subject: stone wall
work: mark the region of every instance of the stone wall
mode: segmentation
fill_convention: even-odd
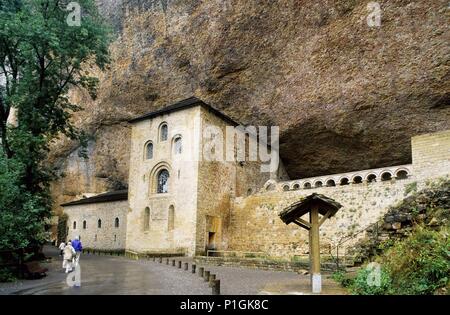
[[[343,205],[336,215],[324,223],[320,228],[321,248],[322,253],[333,253],[339,243],[341,254],[345,253],[345,248],[349,248],[364,236],[365,229],[377,221],[386,213],[389,208],[402,200],[412,191],[411,187],[422,187],[430,178],[448,176],[450,171],[448,164],[450,145],[450,131],[412,138],[413,165],[404,165],[306,179],[281,182],[268,181],[264,187],[257,193],[247,197],[235,198],[231,208],[229,239],[227,251],[245,251],[264,252],[270,257],[278,257],[290,259],[297,255],[307,255],[309,250],[307,231],[294,224],[286,226],[278,217],[279,212],[294,202],[312,193],[320,193],[334,199]],[[325,186],[329,179],[335,180],[335,186]],[[342,178],[347,178],[349,183],[341,186]],[[367,180],[370,174],[376,175],[373,181]],[[362,182],[354,181],[357,176],[361,176]],[[310,189],[305,189],[305,183],[311,183]],[[324,186],[319,187],[315,184],[320,181]],[[425,158],[429,156],[430,162]]]
[[[80,205],[65,206],[64,211],[68,216],[68,239],[73,239],[79,235],[84,248],[93,248],[103,250],[124,250],[126,246],[127,216],[128,208],[128,203],[126,200],[113,202],[95,203]],[[116,217],[119,221],[119,227],[115,225]],[[98,226],[98,220],[101,220],[101,227]],[[85,228],[83,222],[87,222]],[[74,222],[76,222],[76,226],[74,229]]]
[[[450,168],[450,130],[417,136],[412,138],[412,158],[414,166],[414,173],[420,177],[433,177],[440,176],[442,173],[449,172]]]
[[[289,191],[271,191],[261,192],[245,198],[236,198],[233,207],[230,224],[231,230],[228,250],[264,252],[273,257],[291,258],[296,255],[307,255],[309,250],[307,231],[294,224],[286,226],[278,217],[279,212],[294,202],[314,192],[326,195],[340,202],[343,206],[334,217],[328,220],[320,228],[321,248],[324,253],[329,253],[341,239],[354,233],[357,237],[344,245],[349,246],[358,238],[356,234],[378,219],[388,207],[404,198],[405,186],[416,180],[413,176],[408,179],[356,184],[343,186],[327,187]]]
[[[245,196],[256,191],[270,178],[271,174],[261,172],[261,161],[249,161],[248,156],[248,147],[246,147],[246,161],[239,162],[235,161],[225,161],[226,144],[225,140],[227,136],[226,127],[231,125],[204,108],[202,108],[201,118],[202,130],[207,126],[213,126],[218,128],[222,134],[222,149],[223,155],[221,161],[210,161],[205,158],[204,153],[207,148],[206,143],[206,137],[202,139],[201,146],[203,155],[198,167],[198,190],[197,219],[196,253],[204,254],[208,248],[212,249],[222,250],[228,247],[228,233],[231,229],[230,224],[231,202],[237,196]]]
[[[128,215],[129,228],[127,232],[127,249],[138,252],[167,252],[171,251],[193,253],[195,244],[197,199],[198,149],[198,143],[200,111],[200,107],[194,107],[186,110],[169,113],[135,123],[132,129],[131,142],[129,184],[129,195],[130,211]],[[158,172],[163,169],[169,170],[169,187],[167,193],[156,193],[156,179]],[[175,157],[173,143],[175,136],[182,136],[182,154]],[[159,140],[159,129],[163,122],[167,123],[168,129],[168,138],[165,142]],[[150,160],[145,157],[145,147],[150,140],[153,144],[153,156]],[[173,228],[169,228],[169,210],[171,206],[174,210],[174,221]],[[150,210],[150,219],[148,223],[148,229],[145,229],[146,209]]]

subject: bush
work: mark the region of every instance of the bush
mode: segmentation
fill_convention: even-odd
[[[370,281],[370,277],[373,277],[375,270],[367,267],[360,270],[355,278],[351,283],[349,287],[352,294],[369,295],[393,294],[400,295],[418,295],[433,294],[442,288],[448,287],[449,283],[450,267],[450,250],[449,229],[448,227],[439,231],[431,230],[421,226],[417,226],[411,235],[407,239],[398,240],[380,256],[376,258],[382,265],[379,270],[379,285],[373,285],[373,281]],[[345,274],[339,273],[335,273],[332,278],[344,285]]]
[[[450,265],[450,244],[448,228],[441,231],[434,231],[418,226],[412,235],[405,240],[396,242],[382,257],[384,265],[389,272],[392,278],[392,284],[395,294],[412,294],[417,295],[428,294],[432,294],[438,289],[444,287],[449,283]]]
[[[9,269],[5,268],[0,268],[0,282],[13,282],[17,279],[16,278],[12,272]]]
[[[393,293],[391,288],[392,280],[387,270],[381,267],[378,270],[379,272],[378,279],[373,279],[376,278],[375,274],[377,270],[371,268],[366,267],[361,269],[360,269],[356,277],[352,282],[350,286],[350,292],[354,294],[363,295],[385,295]]]
[[[353,284],[353,280],[349,278],[345,271],[339,270],[332,274],[332,279],[344,287],[349,287]]]

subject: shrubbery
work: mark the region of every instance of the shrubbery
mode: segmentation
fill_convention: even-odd
[[[360,270],[354,279],[349,279],[347,275],[343,272],[337,272],[333,274],[333,279],[349,289],[351,293],[363,295],[387,295],[391,294],[402,295],[422,295],[435,293],[437,289],[444,288],[449,286],[450,264],[450,250],[449,229],[445,228],[440,231],[435,231],[418,225],[408,238],[402,240],[398,240],[385,252],[374,260],[380,265],[379,283],[374,283],[372,278],[374,270],[366,266]]]

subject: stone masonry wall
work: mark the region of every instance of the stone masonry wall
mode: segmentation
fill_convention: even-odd
[[[121,250],[125,249],[126,239],[127,223],[128,201],[121,201],[68,206],[64,207],[64,211],[68,216],[68,238],[73,240],[76,236],[80,236],[84,248],[93,248],[103,250]],[[115,227],[115,219],[119,218],[119,227]],[[101,228],[98,227],[98,220],[101,219]],[[86,229],[83,228],[83,221],[86,221]],[[74,229],[73,222],[76,222],[76,228]]]
[[[230,219],[231,201],[236,196],[244,196],[257,190],[270,178],[270,173],[262,173],[260,169],[261,163],[258,161],[246,161],[241,163],[234,161],[209,161],[204,158],[199,162],[198,173],[198,190],[197,221],[196,254],[204,254],[207,249],[209,233],[215,233],[214,249],[221,250],[226,249],[228,245],[228,233],[231,229],[230,224]],[[215,126],[221,130],[223,139],[223,153],[225,159],[226,143],[225,139],[227,135],[226,131],[226,127],[231,125],[202,107],[202,131],[207,126]],[[205,139],[202,139],[202,143],[200,147],[206,150]]]
[[[263,252],[272,257],[279,257],[289,259],[296,255],[305,255],[309,253],[308,236],[307,231],[294,224],[286,226],[278,217],[279,212],[292,203],[314,192],[322,194],[334,199],[343,205],[336,215],[324,223],[320,228],[321,251],[327,254],[334,251],[338,243],[342,243],[341,248],[341,254],[364,236],[363,231],[386,213],[389,207],[394,205],[402,200],[407,196],[411,186],[416,186],[420,187],[431,178],[448,176],[450,172],[448,165],[450,145],[450,131],[416,137],[412,139],[413,163],[412,168],[415,172],[402,179],[392,178],[384,181],[379,177],[374,181],[369,181],[365,177],[361,183],[352,183],[345,185],[327,186],[293,190],[296,181],[275,183],[272,190],[263,189],[256,194],[247,197],[236,198],[232,205],[228,249],[232,251],[248,251]],[[405,164],[397,169],[405,169],[411,167]],[[371,174],[372,170],[368,170],[366,174]],[[379,175],[384,174],[380,168]],[[308,220],[306,216],[302,219]]]
[[[193,107],[185,110],[169,113],[135,123],[132,129],[131,142],[129,184],[129,202],[131,210],[128,215],[129,228],[127,232],[127,250],[139,252],[180,252],[193,253],[195,244],[198,163],[197,152],[200,117],[200,107]],[[157,175],[161,169],[166,169],[169,173],[168,193],[156,193]],[[182,141],[182,152],[179,156],[174,154],[174,138],[181,135]],[[168,140],[160,141],[159,130],[162,123],[167,123],[168,129]],[[153,142],[153,155],[152,159],[147,159],[145,154],[146,143]],[[173,228],[169,228],[169,210],[172,206],[174,210],[174,223]],[[146,217],[144,212],[147,207],[150,211],[150,219],[148,223],[148,229],[144,229]]]
[[[414,173],[420,177],[436,177],[450,170],[450,130],[417,136],[412,138],[412,157],[414,168]]]

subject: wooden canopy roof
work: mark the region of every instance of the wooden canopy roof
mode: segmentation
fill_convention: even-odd
[[[294,221],[310,211],[313,207],[317,206],[321,215],[326,215],[329,211],[330,213],[328,217],[335,215],[338,210],[343,206],[334,200],[321,194],[314,193],[306,197],[305,197],[282,210],[279,215],[281,219],[284,223],[288,224]]]

